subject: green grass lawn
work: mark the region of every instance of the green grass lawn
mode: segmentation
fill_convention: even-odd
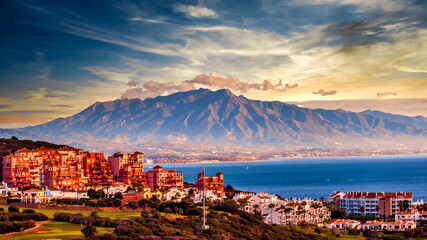
[[[125,218],[137,217],[141,215],[139,211],[134,211],[136,212],[98,212],[98,215],[102,217],[108,217],[115,220],[119,220]],[[58,212],[62,212],[74,214],[79,213],[79,212],[86,216],[90,215],[91,212],[85,212],[69,210],[62,210],[42,209],[33,209],[37,212],[43,213],[49,217],[49,218],[53,218],[54,213]],[[5,205],[0,205],[0,208],[4,208],[6,212],[9,206]],[[26,208],[20,208],[21,211]]]
[[[80,225],[76,224],[60,222],[50,222],[48,223],[44,223],[38,231],[30,233],[17,235],[12,237],[0,237],[0,239],[22,239],[36,240],[56,238],[65,239],[84,238],[83,234],[80,231],[82,227]],[[97,228],[98,233],[102,234],[107,233],[112,233],[115,229],[107,228]],[[52,230],[59,230],[62,232],[40,233],[36,233],[42,231],[49,231]]]

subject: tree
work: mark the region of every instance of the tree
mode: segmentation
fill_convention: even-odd
[[[342,208],[341,209],[332,211],[331,214],[331,219],[346,219],[347,217],[347,213],[346,209]]]
[[[145,218],[149,218],[150,216],[150,212],[148,210],[145,210],[141,211],[141,217]]]
[[[122,205],[122,200],[120,199],[116,199],[113,201],[113,205],[116,207],[118,207]]]
[[[184,214],[184,210],[182,208],[178,208],[177,210],[177,214],[182,215]]]
[[[245,207],[248,203],[248,199],[247,198],[243,198],[238,200],[239,204],[240,207],[243,212]]]
[[[190,197],[194,197],[195,195],[194,189],[193,188],[190,188],[189,192],[188,190],[188,196]]]
[[[82,229],[81,230],[81,231],[85,237],[86,238],[88,238],[92,236],[97,233],[97,231],[96,227],[91,226],[87,226]]]
[[[164,212],[166,213],[166,217],[168,217],[168,214],[172,213],[172,209],[170,207],[166,207],[168,208],[165,208]]]
[[[405,201],[400,201],[399,204],[399,208],[401,212],[406,211],[409,209],[410,205],[409,206],[409,201],[407,200],[403,200]]]
[[[138,206],[139,205],[135,202],[129,202],[128,205],[132,210],[136,210]]]
[[[117,192],[115,193],[113,198],[116,199],[123,199],[123,195],[122,192]]]
[[[257,204],[255,204],[254,207],[255,214],[256,214],[258,209],[259,209],[260,206]]]
[[[364,206],[361,206],[360,209],[361,214],[364,215],[364,214],[366,210]]]

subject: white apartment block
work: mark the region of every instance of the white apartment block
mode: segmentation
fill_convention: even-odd
[[[376,215],[380,214],[380,210],[378,206],[380,205],[380,199],[391,198],[391,213],[394,214],[400,211],[399,206],[400,202],[407,201],[409,208],[413,208],[413,198],[412,193],[406,192],[387,193],[381,192],[348,192],[344,194],[340,193],[339,197],[334,194],[330,195],[338,200],[334,202],[339,204],[339,208],[346,208],[347,214],[358,215]],[[365,207],[365,213],[360,212],[362,207]]]

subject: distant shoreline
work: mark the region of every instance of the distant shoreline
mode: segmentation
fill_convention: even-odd
[[[406,154],[384,155],[370,155],[368,156],[364,155],[342,156],[323,156],[301,157],[273,157],[266,159],[262,159],[247,161],[202,161],[198,162],[182,163],[163,163],[143,164],[146,165],[154,165],[152,166],[161,165],[179,165],[188,164],[186,165],[195,164],[215,164],[220,163],[218,164],[233,163],[243,163],[260,162],[264,162],[277,161],[281,159],[328,159],[328,158],[332,159],[353,158],[373,158],[394,157],[413,157],[426,156],[427,159],[427,153],[421,153],[419,154]]]

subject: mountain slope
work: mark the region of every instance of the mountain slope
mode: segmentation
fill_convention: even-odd
[[[181,92],[166,96],[161,96],[144,100],[136,99],[123,99],[107,102],[98,102],[79,113],[70,117],[57,119],[47,123],[15,130],[23,134],[29,134],[48,140],[72,140],[82,145],[93,140],[106,139],[124,143],[139,144],[146,142],[182,142],[213,145],[266,146],[282,147],[287,146],[365,146],[373,143],[386,145],[391,143],[399,144],[404,140],[405,144],[425,142],[427,138],[427,128],[410,122],[398,121],[385,117],[379,117],[365,113],[357,113],[339,110],[307,109],[276,101],[270,102],[264,101],[250,100],[242,96],[237,96],[228,90],[213,91],[206,89],[201,89],[185,92]]]
[[[360,113],[364,115],[369,115],[378,118],[382,118],[387,119],[393,121],[400,122],[408,124],[417,126],[422,128],[427,129],[427,118],[420,116],[412,117],[401,115],[392,114],[374,110],[375,111],[369,110],[367,110]]]

